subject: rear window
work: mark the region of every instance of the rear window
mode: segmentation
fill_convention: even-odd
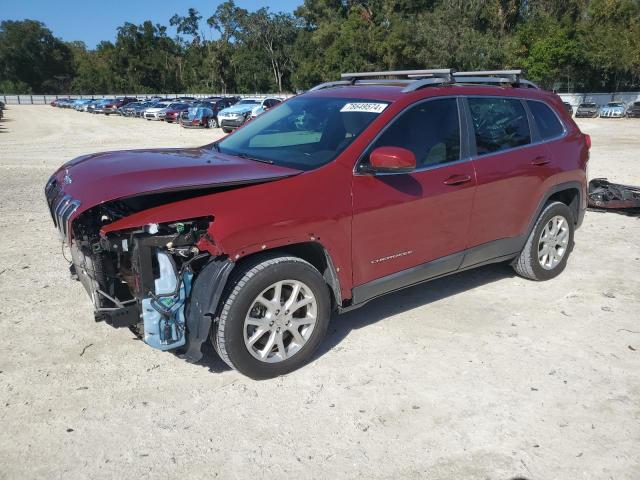
[[[529,144],[531,140],[529,125],[526,112],[520,100],[505,98],[469,98],[468,101],[474,126],[477,152],[478,155],[488,154]]]
[[[526,101],[532,114],[538,130],[542,139],[547,140],[562,135],[564,131],[563,127],[556,115],[546,104],[536,101]]]
[[[579,108],[595,108],[596,106],[596,104],[592,103],[583,103],[579,105]]]

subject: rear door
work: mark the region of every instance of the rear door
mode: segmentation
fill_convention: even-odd
[[[470,227],[470,247],[482,245],[496,240],[515,239],[525,232],[541,198],[541,192],[548,177],[553,173],[552,162],[546,147],[536,136],[536,131],[524,101],[516,98],[500,97],[470,97],[466,99],[473,130],[472,140],[475,139],[475,155],[473,161],[477,177],[477,187]],[[515,252],[496,251],[496,256]],[[505,248],[509,248],[511,244],[504,241]]]
[[[368,149],[361,162],[366,163],[370,152],[377,147],[396,146],[411,150],[416,155],[417,169],[409,174],[370,175],[356,172],[353,182],[353,207],[352,250],[355,286],[464,251],[466,244],[475,183],[475,175],[472,162],[466,156],[466,142],[460,142],[463,130],[457,98],[438,98],[414,104],[397,117],[379,136]],[[441,262],[438,274],[457,269],[462,254]]]

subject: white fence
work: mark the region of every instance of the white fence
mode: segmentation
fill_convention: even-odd
[[[27,104],[36,105],[42,105],[47,104],[58,98],[88,99],[111,98],[128,96],[143,99],[155,97],[167,98],[188,97],[202,98],[214,96],[262,97],[271,96],[282,98],[289,98],[292,94],[192,94],[182,93],[180,94],[126,94],[94,95],[8,95],[0,94],[0,100],[9,105]],[[619,101],[628,104],[633,102],[640,101],[640,92],[620,92],[618,93],[560,93],[559,96],[565,101],[576,107],[581,103],[595,103],[600,107],[612,101]]]
[[[59,98],[86,99],[114,98],[119,97],[133,97],[141,99],[155,98],[159,97],[164,98],[171,98],[186,97],[203,98],[217,96],[223,97],[234,96],[243,98],[246,97],[264,97],[271,96],[279,98],[288,98],[292,94],[212,94],[191,94],[187,93],[173,94],[132,94],[127,94],[82,95],[62,94],[56,95],[8,95],[0,94],[0,100],[9,105],[18,105],[22,104],[33,105],[43,105],[48,104],[52,101]]]

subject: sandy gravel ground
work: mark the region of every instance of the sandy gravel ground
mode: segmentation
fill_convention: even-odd
[[[316,359],[300,371],[276,380],[255,382],[225,368],[212,352],[201,365],[191,365],[170,354],[151,349],[125,331],[94,323],[89,300],[80,284],[69,279],[57,235],[46,210],[42,190],[47,178],[61,162],[87,152],[134,147],[193,146],[212,141],[221,132],[185,130],[177,126],[116,117],[95,116],[43,106],[11,106],[0,128],[0,313],[0,479],[177,478],[306,478],[553,479],[557,478],[640,479],[640,218],[589,212],[576,237],[576,248],[564,274],[547,283],[533,283],[515,276],[507,266],[494,265],[413,288],[373,302],[363,308],[333,320],[330,333]],[[594,138],[590,176],[607,176],[612,180],[640,184],[640,120],[582,120],[579,125]]]

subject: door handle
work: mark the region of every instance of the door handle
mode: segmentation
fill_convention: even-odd
[[[543,156],[536,156],[531,162],[532,165],[540,166],[548,164],[550,161],[547,157]]]
[[[444,184],[453,186],[463,184],[468,182],[472,180],[470,176],[465,174],[466,175],[453,175],[448,178],[443,182]]]

